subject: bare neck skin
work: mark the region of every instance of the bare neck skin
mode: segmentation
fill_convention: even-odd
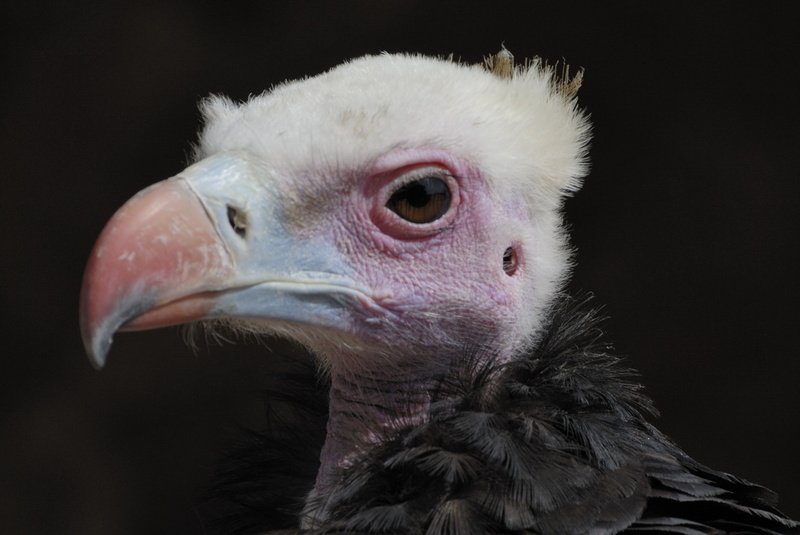
[[[326,440],[320,455],[320,466],[316,482],[316,493],[320,496],[328,495],[340,482],[340,470],[352,465],[365,450],[381,441],[387,431],[427,421],[430,401],[430,393],[434,387],[434,379],[427,373],[404,373],[400,370],[384,370],[382,374],[370,373],[343,373],[333,370],[331,376],[331,386]]]
[[[357,462],[360,455],[396,430],[409,426],[420,425],[428,420],[432,393],[440,390],[442,378],[451,377],[466,365],[464,358],[492,359],[492,364],[509,361],[509,349],[466,357],[470,353],[468,348],[458,346],[444,352],[441,347],[434,351],[414,351],[414,357],[396,355],[375,360],[355,357],[362,360],[354,365],[352,356],[343,357],[349,366],[336,365],[337,361],[332,359],[328,425],[326,440],[320,455],[320,468],[316,479],[315,494],[323,499],[340,484],[342,471]],[[474,362],[479,366],[486,362]]]

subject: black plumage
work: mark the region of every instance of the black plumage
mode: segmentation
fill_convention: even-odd
[[[295,371],[279,380],[269,397],[295,412],[291,417],[273,415],[268,432],[249,435],[248,444],[236,450],[227,463],[215,499],[229,503],[219,525],[236,533],[336,533],[505,534],[656,533],[702,534],[717,533],[800,533],[800,526],[775,509],[777,498],[770,490],[696,463],[643,417],[654,409],[618,359],[608,353],[597,315],[585,302],[563,298],[552,309],[547,330],[535,348],[505,365],[493,366],[478,347],[466,348],[463,369],[442,375],[427,422],[391,430],[339,474],[343,483],[324,499],[314,518],[303,518],[304,499],[312,489],[325,432],[327,392],[317,378],[313,366],[297,362]]]

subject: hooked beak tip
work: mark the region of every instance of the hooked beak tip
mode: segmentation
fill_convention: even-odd
[[[112,342],[113,334],[108,334],[92,326],[88,320],[84,310],[84,304],[82,301],[80,316],[80,327],[82,339],[85,351],[93,367],[98,370],[104,367]]]
[[[112,341],[110,337],[104,340],[98,339],[85,346],[87,354],[92,365],[95,369],[100,370],[104,367],[106,360],[107,354],[110,348]]]

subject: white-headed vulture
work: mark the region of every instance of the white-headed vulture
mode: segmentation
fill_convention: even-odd
[[[572,260],[561,215],[563,200],[578,189],[586,172],[590,124],[575,99],[581,76],[536,59],[517,66],[505,49],[479,66],[415,55],[376,55],[353,60],[318,76],[283,84],[241,103],[214,96],[202,102],[205,124],[195,150],[195,162],[176,176],[145,189],[121,207],[103,230],[89,260],[82,291],[81,330],[93,364],[103,366],[115,331],[147,329],[199,320],[298,341],[314,356],[316,371],[296,371],[281,379],[280,399],[295,407],[297,428],[275,426],[240,452],[223,476],[240,511],[229,514],[232,532],[433,534],[796,533],[799,525],[776,510],[776,497],[769,490],[697,463],[645,420],[650,404],[604,344],[595,316],[583,300],[563,295]]]

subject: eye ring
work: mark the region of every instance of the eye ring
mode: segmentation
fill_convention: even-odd
[[[424,239],[443,231],[454,224],[463,195],[459,176],[452,171],[453,167],[436,161],[426,161],[385,169],[371,175],[369,179],[364,181],[364,198],[370,205],[369,216],[380,234],[392,238],[404,240]],[[414,199],[414,188],[419,188],[420,199]],[[437,200],[431,202],[430,196]]]
[[[452,195],[448,183],[436,172],[422,173],[420,177],[406,182],[396,189],[388,199],[385,206],[401,218],[410,223],[418,225],[433,223],[445,215],[449,209],[452,201]]]

